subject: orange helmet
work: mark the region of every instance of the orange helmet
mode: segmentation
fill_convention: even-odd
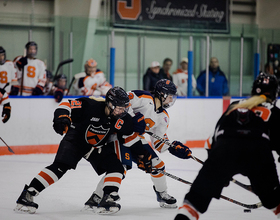
[[[88,68],[92,67],[96,67],[97,66],[97,62],[93,59],[92,58],[88,60],[87,60],[84,66],[86,74],[88,74]]]

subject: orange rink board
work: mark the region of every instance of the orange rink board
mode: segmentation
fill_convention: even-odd
[[[31,154],[52,154],[57,152],[58,146],[59,145],[25,145],[23,146],[10,146],[15,153],[16,155]],[[191,141],[188,141],[184,144],[190,148],[199,148],[204,147],[204,144],[205,140],[195,140]],[[0,149],[0,156],[7,155],[13,155],[13,153],[9,152],[7,147],[5,146],[1,146]]]

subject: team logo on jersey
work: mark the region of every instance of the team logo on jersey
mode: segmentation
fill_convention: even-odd
[[[105,129],[102,125],[97,127],[93,126],[94,125],[89,125],[86,131],[86,138],[85,136],[87,143],[88,143],[92,145],[97,145],[105,138],[108,133],[110,129],[109,128]]]
[[[93,121],[97,122],[101,119],[99,118],[93,117],[89,120],[92,121]]]

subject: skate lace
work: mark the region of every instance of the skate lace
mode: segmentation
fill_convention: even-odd
[[[164,199],[170,199],[173,197],[171,196],[165,191],[162,192],[160,192],[160,196]]]

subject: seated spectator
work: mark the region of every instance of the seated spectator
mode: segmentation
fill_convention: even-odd
[[[161,79],[166,79],[166,73],[165,75],[163,71],[160,71],[160,65],[158,61],[153,61],[150,66],[147,70],[143,78],[143,89],[150,92],[154,90],[154,87],[157,81]]]
[[[227,95],[229,91],[228,84],[226,77],[223,71],[220,70],[219,63],[218,59],[216,57],[212,57],[210,60],[209,73],[209,96],[223,96]],[[205,96],[206,76],[206,70],[205,70],[200,73],[200,74],[197,79],[197,89],[200,95]]]
[[[100,96],[105,96],[108,90],[113,87],[106,81],[106,79],[104,73],[99,69],[97,69],[97,63],[94,59],[91,59],[87,60],[84,66],[85,68],[85,72],[79,73],[75,75],[75,80],[73,84],[73,86],[76,91],[76,95],[84,95],[89,96],[93,95],[97,96],[102,95]]]
[[[162,68],[160,70],[161,73],[162,71],[165,76],[164,78],[173,81],[172,76],[169,71],[170,71],[171,67],[173,63],[172,59],[168,58],[164,59]]]
[[[177,87],[178,96],[187,96],[188,90],[188,58],[182,58],[180,65],[182,67],[176,70],[173,74],[173,82]],[[196,87],[196,81],[194,75],[192,75],[192,90],[195,91]]]

